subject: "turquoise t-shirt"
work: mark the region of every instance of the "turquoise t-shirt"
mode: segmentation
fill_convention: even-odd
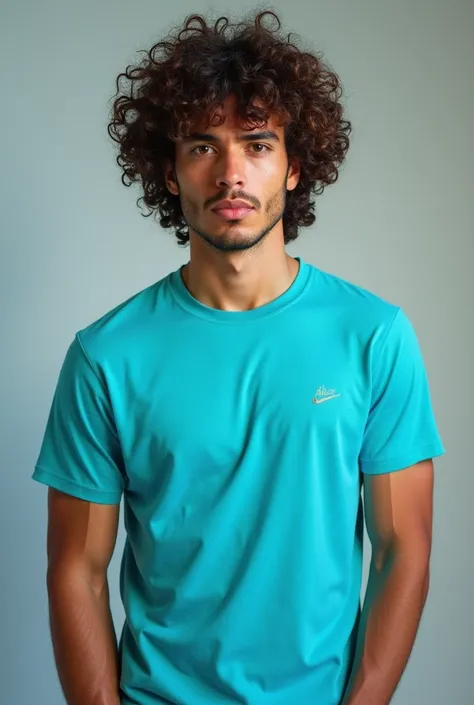
[[[291,288],[270,303],[249,311],[233,312],[210,308],[197,301],[186,289],[179,269],[130,298],[75,335],[61,369],[34,478],[61,491],[98,504],[123,503],[126,540],[121,570],[120,589],[126,616],[120,640],[122,705],[234,705],[338,705],[350,674],[361,610],[363,511],[361,496],[363,474],[392,472],[444,452],[434,418],[423,360],[413,327],[400,308],[363,289],[298,259],[300,268]]]

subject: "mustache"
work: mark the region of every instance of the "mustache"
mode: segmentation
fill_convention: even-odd
[[[213,205],[223,200],[239,199],[244,200],[248,202],[254,206],[255,209],[260,208],[260,204],[259,200],[255,197],[243,191],[231,193],[227,192],[221,192],[205,203],[205,208],[212,208]]]

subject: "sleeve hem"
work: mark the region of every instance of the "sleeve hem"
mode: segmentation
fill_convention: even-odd
[[[63,492],[84,500],[102,504],[119,504],[122,496],[122,491],[104,491],[79,485],[72,481],[58,476],[36,465],[32,478],[36,481]]]
[[[438,457],[444,454],[445,450],[441,442],[437,442],[422,446],[407,453],[384,460],[370,461],[360,459],[360,467],[362,472],[366,474],[380,474],[397,471],[405,468],[427,459]]]

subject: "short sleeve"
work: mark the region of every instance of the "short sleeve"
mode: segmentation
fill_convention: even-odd
[[[359,459],[362,472],[370,474],[380,474],[398,470],[424,460],[442,455],[445,451],[437,429],[423,357],[413,326],[402,310],[398,309],[379,352],[373,363],[371,405],[366,425]]]
[[[125,476],[123,458],[106,387],[90,361],[77,334],[67,351],[59,376],[48,418],[42,444],[32,478],[37,481],[66,493],[88,501],[104,504],[119,504],[125,485]]]

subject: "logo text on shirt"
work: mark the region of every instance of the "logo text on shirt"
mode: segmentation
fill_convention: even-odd
[[[319,404],[330,400],[340,396],[333,387],[328,389],[323,385],[317,388],[317,390],[312,400],[314,404]]]

